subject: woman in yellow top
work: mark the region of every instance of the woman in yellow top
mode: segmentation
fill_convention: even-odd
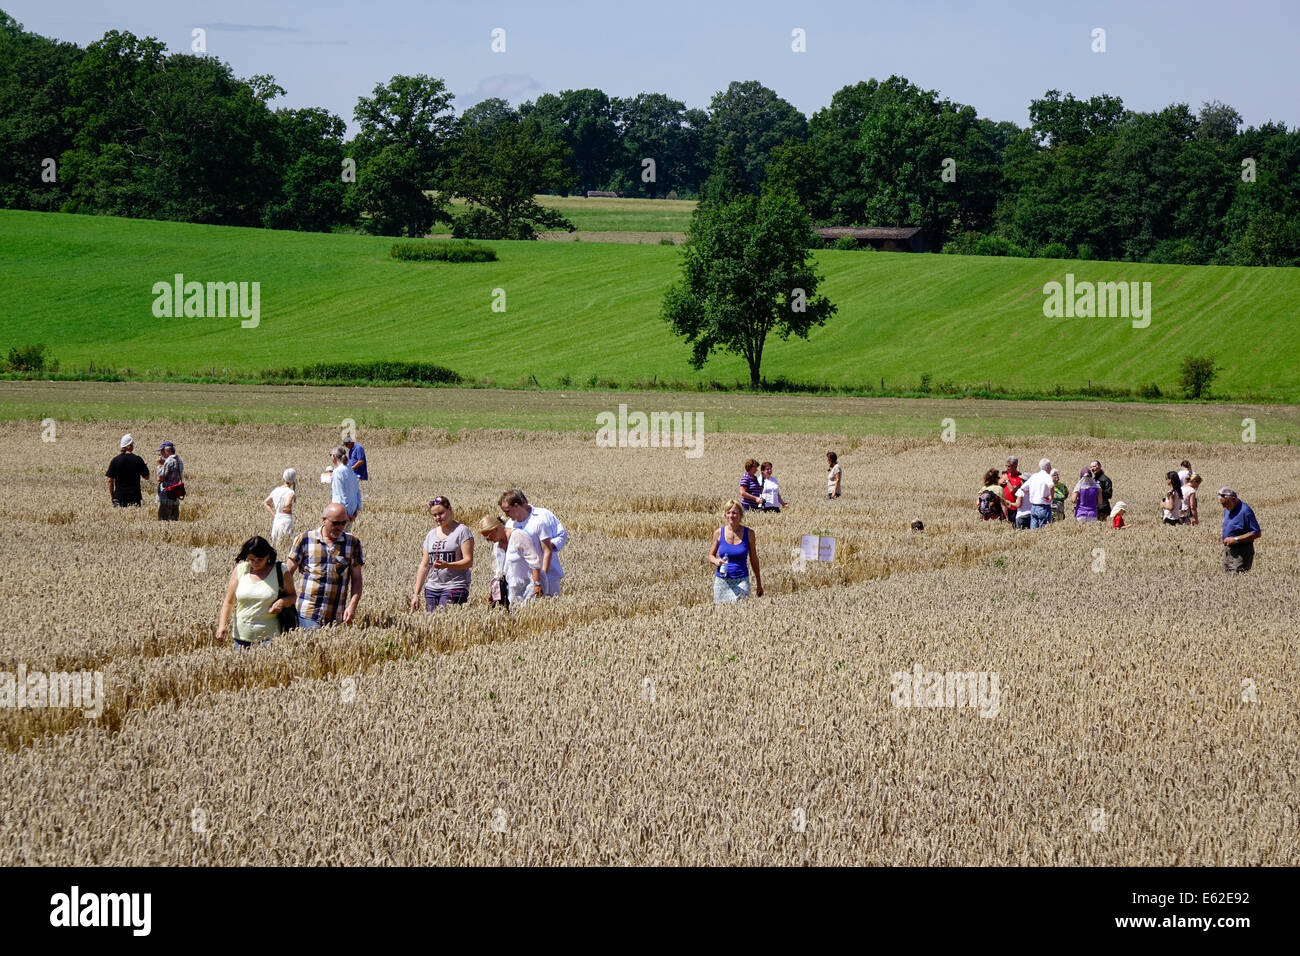
[[[292,575],[282,575],[285,594],[284,598],[278,597],[279,581],[276,552],[267,540],[258,535],[246,540],[240,550],[228,581],[225,597],[221,608],[217,637],[218,642],[224,642],[231,633],[231,612],[234,616],[234,648],[245,649],[255,642],[265,646],[281,632],[277,615],[284,608],[292,605],[296,599]]]

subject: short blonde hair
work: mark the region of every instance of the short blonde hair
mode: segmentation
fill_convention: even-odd
[[[744,508],[740,501],[734,499],[730,499],[724,503],[723,514],[725,520],[726,513],[734,508],[735,510],[740,511],[743,518]]]

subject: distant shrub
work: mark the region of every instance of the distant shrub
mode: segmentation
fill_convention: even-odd
[[[463,377],[451,370],[434,364],[385,361],[369,362],[327,362],[296,368],[266,369],[261,372],[261,378],[274,381],[286,381],[301,380],[335,382],[378,381],[383,382],[414,382],[424,384],[460,384]]]
[[[1138,392],[1139,397],[1146,399],[1157,399],[1163,397],[1163,393],[1157,383],[1152,382],[1139,387]]]
[[[1076,259],[1094,259],[1094,254],[1093,247],[1087,243],[1078,243],[1076,250]]]
[[[661,237],[659,241],[659,245],[664,246],[675,246],[676,244],[672,237]]]
[[[406,261],[484,262],[498,260],[495,250],[482,246],[477,246],[467,242],[423,242],[396,243],[390,250],[390,258]]]
[[[998,236],[982,236],[975,243],[973,252],[977,255],[990,256],[1027,258],[1029,253],[1021,246],[1004,237]]]
[[[918,391],[924,394],[928,394],[931,390],[932,384],[931,386],[932,379],[930,373],[923,373],[921,376]]]
[[[1200,264],[1201,258],[1194,244],[1187,240],[1177,240],[1170,239],[1157,242],[1147,257],[1147,261],[1154,263],[1191,265]]]
[[[486,209],[479,207],[473,207],[454,219],[452,231],[453,237],[459,239],[512,240],[531,240],[537,238],[537,234],[529,223],[516,220],[507,227],[502,226],[500,220]]]
[[[679,198],[676,190],[670,190],[665,198],[669,200],[676,200]]]
[[[1038,252],[1038,258],[1065,259],[1070,258],[1069,248],[1064,243],[1054,242],[1041,247]]]
[[[1213,356],[1189,356],[1184,357],[1180,365],[1180,385],[1187,397],[1194,399],[1208,398],[1211,383],[1219,370],[1214,364],[1215,360]]]
[[[849,236],[843,236],[834,241],[832,248],[842,251],[856,251],[858,248],[858,241]]]
[[[36,344],[20,347],[11,347],[8,354],[5,370],[15,372],[43,372],[46,368],[46,360],[45,356],[46,348],[45,344]]]

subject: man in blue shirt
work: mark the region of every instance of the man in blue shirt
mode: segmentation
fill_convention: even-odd
[[[352,438],[348,438],[343,442],[348,451],[347,464],[354,472],[360,481],[368,480],[368,474],[364,448]]]
[[[1233,489],[1225,487],[1219,490],[1219,501],[1224,510],[1222,529],[1222,542],[1224,546],[1222,565],[1224,572],[1248,572],[1253,565],[1254,553],[1254,541],[1261,536],[1261,530],[1251,507],[1239,499]]]

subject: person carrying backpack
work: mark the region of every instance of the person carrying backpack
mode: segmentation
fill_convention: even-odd
[[[999,483],[1000,472],[995,468],[987,470],[984,476],[984,486],[977,496],[977,508],[982,520],[1005,520],[1002,493],[1002,488]]]

